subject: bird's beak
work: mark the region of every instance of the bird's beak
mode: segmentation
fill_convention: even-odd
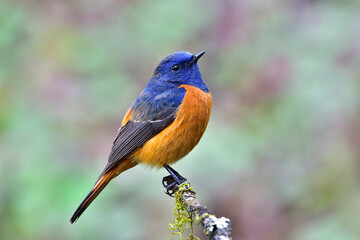
[[[198,60],[206,51],[203,51],[193,56],[191,60],[188,64],[188,66],[189,66],[197,62]]]

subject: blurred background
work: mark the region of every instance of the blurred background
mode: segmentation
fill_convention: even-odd
[[[127,109],[146,84],[159,61],[174,51],[185,50],[193,53],[208,50],[198,64],[204,79],[212,92],[214,104],[209,125],[198,147],[174,167],[188,179],[197,192],[199,200],[218,216],[226,216],[233,221],[233,240],[360,240],[360,3],[356,0],[335,1],[327,0],[261,0],[251,1],[209,0],[155,1],[137,0],[16,1],[2,0],[0,9],[0,239],[170,239],[168,224],[172,219],[174,199],[164,194],[160,179],[168,173],[162,169],[157,171],[138,166],[121,175],[108,186],[74,225],[69,224],[70,217],[91,188],[104,167],[116,132]],[[199,238],[205,239],[200,227],[196,227]]]

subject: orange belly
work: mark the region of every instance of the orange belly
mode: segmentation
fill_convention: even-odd
[[[186,91],[183,102],[180,106],[175,118],[174,122],[157,135],[151,139],[128,157],[133,161],[146,164],[152,167],[161,167],[166,164],[172,164],[186,155],[195,147],[201,138],[207,126],[211,112],[212,100],[211,94],[189,85],[180,85],[187,90]]]

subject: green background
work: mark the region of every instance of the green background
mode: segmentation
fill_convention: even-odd
[[[127,109],[146,84],[156,66],[166,55],[175,51],[184,50],[194,53],[208,50],[199,62],[200,70],[213,95],[212,115],[207,130],[198,146],[174,167],[188,179],[196,190],[200,201],[214,214],[231,218],[233,226],[233,239],[254,240],[360,240],[360,5],[358,1],[295,0],[243,1],[216,0],[146,1],[93,0],[61,1],[5,1],[0,6],[0,239],[171,239],[167,224],[172,220],[174,200],[164,194],[160,179],[168,173],[163,169],[156,171],[140,165],[114,179],[74,225],[69,224],[70,217],[91,188],[105,165],[112,141]],[[204,240],[200,227],[196,227],[198,234]]]

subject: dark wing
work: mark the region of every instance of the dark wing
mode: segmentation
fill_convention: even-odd
[[[100,177],[104,175],[120,162],[123,158],[142,146],[149,140],[163,130],[168,126],[174,121],[177,109],[173,108],[164,111],[162,115],[162,119],[153,121],[150,120],[146,121],[129,121],[127,124],[120,128],[118,134],[114,140],[111,152],[108,159],[108,163],[105,168]]]

